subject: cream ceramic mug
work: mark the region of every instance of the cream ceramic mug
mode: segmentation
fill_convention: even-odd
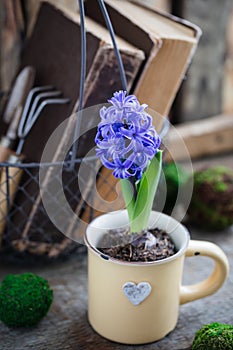
[[[174,242],[177,250],[176,254],[168,258],[154,262],[140,263],[123,262],[105,256],[96,248],[101,237],[109,229],[127,226],[128,222],[127,212],[123,210],[102,215],[93,220],[88,226],[85,237],[85,242],[88,248],[88,315],[89,321],[94,330],[104,337],[113,341],[128,344],[144,344],[161,339],[175,328],[178,317],[179,305],[213,294],[222,286],[228,274],[229,266],[227,258],[221,249],[216,245],[210,242],[190,240],[188,230],[173,218],[158,212],[151,212],[149,227],[157,227],[166,231]],[[214,271],[207,279],[200,283],[189,286],[181,286],[184,258],[199,255],[210,257],[215,263]]]

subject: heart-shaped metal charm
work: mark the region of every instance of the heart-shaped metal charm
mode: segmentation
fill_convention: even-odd
[[[143,302],[149,295],[150,294],[152,289],[151,285],[147,282],[141,282],[137,284],[136,284],[133,282],[128,282],[124,284],[122,288],[125,295],[132,304],[136,306]]]

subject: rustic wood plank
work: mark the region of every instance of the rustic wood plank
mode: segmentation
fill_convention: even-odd
[[[192,159],[206,155],[212,155],[224,152],[228,152],[233,150],[233,115],[220,115],[200,120],[178,124],[175,129],[171,129],[169,133],[167,142],[168,148],[171,152],[166,152],[165,155],[166,160],[170,160],[172,158],[177,161],[185,158],[189,154]],[[181,138],[187,147],[188,152],[184,149]]]

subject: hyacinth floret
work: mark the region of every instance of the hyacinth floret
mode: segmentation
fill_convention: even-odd
[[[143,172],[157,152],[160,145],[160,139],[152,125],[152,117],[144,111],[147,107],[146,103],[141,106],[135,95],[127,95],[125,91],[114,92],[113,97],[108,101],[111,105],[108,107],[105,106],[101,108],[100,113],[101,122],[99,123],[97,133],[95,140],[97,147],[96,152],[105,167],[113,170],[113,175],[118,178],[125,179],[132,177],[137,179],[141,179]]]

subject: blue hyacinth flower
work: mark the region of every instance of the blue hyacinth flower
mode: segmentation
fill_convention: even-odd
[[[125,179],[137,175],[137,180],[141,177],[148,164],[158,151],[160,144],[160,139],[152,125],[152,119],[150,115],[144,111],[147,105],[141,105],[134,95],[126,96],[126,91],[120,91],[115,93],[109,102],[112,106],[101,108],[100,113],[101,121],[98,126],[98,130],[95,140],[97,147],[97,154],[101,159],[104,166],[113,170],[113,175],[119,178]]]
[[[97,146],[96,153],[105,167],[112,170],[115,177],[121,179],[121,185],[129,216],[131,228],[133,232],[147,228],[148,221],[159,179],[161,170],[161,152],[159,149],[161,141],[160,138],[152,124],[152,117],[145,111],[148,106],[145,104],[140,105],[135,95],[127,95],[126,91],[114,92],[112,99],[108,100],[110,107],[101,107],[100,114],[101,121],[98,126],[97,132],[95,140]]]

